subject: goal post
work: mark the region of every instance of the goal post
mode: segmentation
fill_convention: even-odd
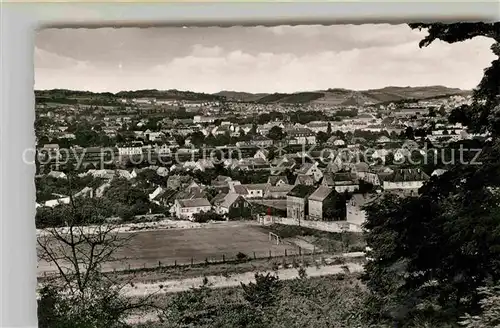
[[[276,244],[277,245],[279,245],[281,241],[280,237],[276,234],[271,232],[269,232],[269,241]]]

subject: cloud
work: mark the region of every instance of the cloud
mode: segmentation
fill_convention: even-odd
[[[61,69],[74,68],[85,69],[89,63],[85,61],[80,61],[75,59],[63,56],[35,47],[34,54],[34,59],[35,67],[41,69]]]
[[[197,44],[192,47],[193,48],[192,53],[193,56],[206,57],[216,57],[221,55],[223,50],[222,48],[218,46],[210,47],[206,47],[202,45],[198,44]]]
[[[479,38],[454,44],[436,42],[423,49],[418,48],[418,42],[423,36],[422,32],[410,30],[406,25],[351,25],[330,27],[320,26],[291,26],[268,28],[261,27],[232,29],[213,28],[211,34],[199,27],[197,32],[190,28],[180,30],[187,32],[183,40],[175,38],[163,43],[159,42],[163,37],[160,30],[149,31],[148,40],[136,41],[147,29],[128,34],[118,29],[104,33],[119,35],[114,44],[96,49],[105,53],[100,55],[87,56],[88,60],[82,60],[82,53],[92,53],[87,47],[80,46],[80,56],[69,56],[69,49],[62,55],[38,48],[37,53],[35,81],[37,88],[65,88],[112,91],[155,88],[215,92],[226,90],[257,92],[288,92],[325,89],[339,87],[354,89],[372,89],[390,85],[409,86],[437,84],[468,89],[476,86],[486,68],[494,57],[489,48],[492,43],[489,39]],[[52,34],[52,45],[58,44]],[[203,37],[209,35],[210,43]],[[250,40],[260,44],[256,47]],[[77,35],[86,35],[82,30]],[[72,34],[66,32],[65,39]],[[114,49],[106,54],[107,48]],[[284,47],[277,47],[282,44],[288,45]]]
[[[253,55],[240,51],[227,52],[218,57],[203,57],[193,54],[189,56],[178,58],[154,69],[162,74],[185,77],[178,80],[178,85],[185,89],[203,89],[210,92],[216,92],[223,89],[230,89],[257,92],[288,92],[304,90],[316,90],[334,87],[342,87],[356,89],[367,89],[381,87],[388,85],[426,85],[437,84],[465,88],[470,88],[476,85],[481,77],[483,68],[487,66],[494,57],[486,52],[476,52],[478,48],[488,49],[489,41],[480,39],[452,45],[439,42],[421,50],[415,43],[406,43],[392,47],[375,47],[336,52],[327,51],[300,56],[290,53],[283,54],[263,53]],[[193,77],[192,81],[187,77]]]

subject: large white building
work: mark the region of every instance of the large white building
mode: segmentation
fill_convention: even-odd
[[[212,207],[210,203],[207,199],[203,198],[195,198],[193,199],[188,199],[176,200],[174,206],[175,214],[178,218],[183,219],[193,220],[193,215],[198,213],[211,211]]]
[[[429,180],[429,176],[424,172],[420,169],[397,169],[390,175],[383,178],[383,189],[386,191],[392,191],[397,190],[402,191],[406,193],[413,194],[417,194],[420,187],[422,187],[425,181]]]
[[[118,154],[121,155],[125,155],[129,156],[134,155],[141,155],[143,152],[142,147],[137,147],[131,146],[133,147],[118,147]]]

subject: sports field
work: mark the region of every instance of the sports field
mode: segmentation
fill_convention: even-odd
[[[242,224],[242,225],[219,226],[187,229],[176,229],[147,231],[133,233],[129,244],[124,248],[118,250],[115,256],[122,261],[108,263],[103,270],[121,270],[131,268],[153,267],[158,265],[160,261],[162,265],[184,264],[205,262],[206,258],[210,261],[216,260],[221,261],[224,255],[227,260],[234,259],[240,251],[250,257],[268,257],[270,251],[272,256],[283,256],[286,249],[288,255],[297,253],[296,247],[292,245],[270,242],[268,233],[258,226]],[[39,273],[55,269],[45,263],[39,263]]]

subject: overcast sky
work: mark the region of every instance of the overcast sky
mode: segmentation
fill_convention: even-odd
[[[321,90],[332,88],[345,88],[359,90],[393,86],[410,86],[439,85],[469,89],[475,87],[481,79],[484,70],[494,58],[490,50],[491,39],[479,38],[451,45],[438,41],[426,48],[420,49],[418,43],[426,32],[413,31],[406,25],[342,25],[330,26],[310,25],[298,26],[209,28],[205,27],[177,28],[146,28],[48,29],[40,31],[36,39],[35,56],[35,89],[63,88],[67,89],[116,92],[122,90],[153,89],[174,89],[213,93],[223,90],[255,92],[287,92]]]

